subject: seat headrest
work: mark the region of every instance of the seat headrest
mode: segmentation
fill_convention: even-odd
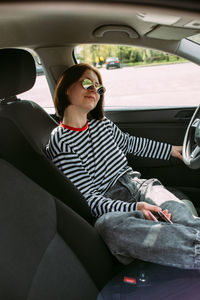
[[[26,91],[32,88],[35,82],[36,78],[36,71],[35,62],[32,56],[28,51],[21,49],[0,49],[0,83],[1,81],[0,88],[0,99],[17,95]]]

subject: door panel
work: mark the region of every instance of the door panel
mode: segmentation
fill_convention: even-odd
[[[111,111],[106,111],[106,116],[116,124],[122,131],[127,132],[132,135],[145,137],[173,144],[174,145],[182,145],[186,129],[192,115],[196,108],[170,108],[166,109],[162,108],[162,109],[137,110]],[[140,158],[132,155],[128,155],[129,164],[133,169],[141,172],[143,178],[150,178],[154,177],[159,179],[164,185],[177,187],[190,196],[196,207],[199,207],[200,195],[200,169],[194,170],[189,169],[183,162],[178,159],[170,158],[169,161],[156,160],[154,159]]]

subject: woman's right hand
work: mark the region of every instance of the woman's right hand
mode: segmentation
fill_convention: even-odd
[[[152,220],[151,213],[152,212],[157,212],[163,210],[158,206],[149,204],[145,202],[138,202],[137,205],[137,210],[140,210],[143,214],[145,218],[145,219],[150,220]]]
[[[171,219],[171,213],[169,213],[167,209],[166,209],[162,211],[162,209],[158,206],[149,204],[145,202],[138,202],[137,205],[137,210],[138,210],[142,211],[143,215],[144,215],[145,219],[149,220],[153,220],[155,221],[156,219],[153,215],[152,217],[152,212],[156,212],[161,211],[170,219]]]

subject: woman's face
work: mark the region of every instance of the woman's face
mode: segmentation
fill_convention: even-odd
[[[78,81],[74,83],[67,89],[66,93],[72,106],[77,109],[77,110],[82,112],[87,113],[94,109],[96,106],[100,98],[100,96],[97,92],[95,87],[93,85],[93,88],[89,90],[84,89],[82,86],[82,81],[85,79],[90,79],[93,83],[94,85],[98,83],[99,83],[99,81],[97,76],[94,71],[87,69],[89,70],[86,70]]]

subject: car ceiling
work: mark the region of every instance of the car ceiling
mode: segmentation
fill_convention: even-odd
[[[148,45],[149,40],[151,40],[151,45],[159,46],[165,45],[165,41],[171,42],[172,48],[181,38],[195,34],[200,32],[200,15],[194,12],[177,11],[168,9],[150,8],[144,6],[125,4],[126,5],[116,4],[96,3],[66,2],[50,3],[30,3],[0,4],[0,47],[19,47],[24,46],[34,48],[45,47],[66,46],[83,43],[115,43],[143,45],[144,44]],[[135,31],[135,36],[129,34],[129,30]],[[97,35],[98,29],[102,30],[103,34]],[[103,27],[107,27],[106,31]]]
[[[114,3],[114,0],[107,0],[106,2],[94,1],[85,2],[80,1],[46,2],[27,2],[0,2],[0,48],[15,47],[24,47],[34,49],[38,54],[43,64],[52,95],[53,95],[56,82],[58,78],[66,68],[74,63],[72,56],[72,52],[75,45],[88,43],[99,44],[116,44],[131,45],[158,49],[173,53],[178,55],[177,49],[180,49],[180,40],[185,37],[200,33],[200,15],[196,9],[187,11],[184,9],[180,9],[165,7],[161,8],[151,5],[140,5],[133,3]],[[194,53],[192,59],[200,64],[200,54],[197,58]],[[188,53],[185,53],[185,47],[182,47],[182,56],[187,58]]]

